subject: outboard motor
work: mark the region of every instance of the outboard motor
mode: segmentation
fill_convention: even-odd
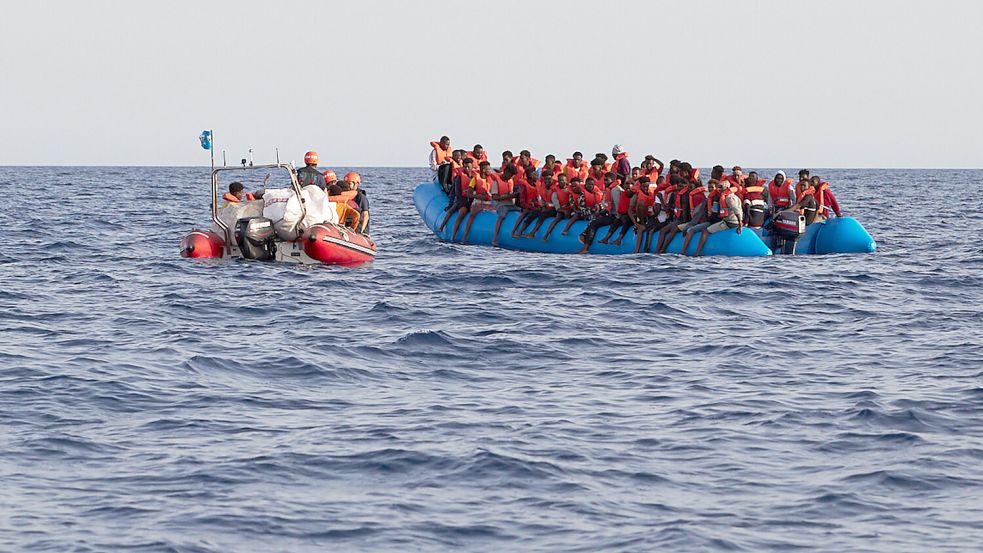
[[[239,219],[236,224],[235,237],[237,244],[244,258],[266,261],[275,259],[276,247],[274,241],[275,233],[271,219],[259,217]]]
[[[773,253],[790,255],[794,253],[797,240],[805,233],[806,226],[805,217],[796,211],[783,211],[774,215],[771,224],[770,230],[774,240],[773,247]]]

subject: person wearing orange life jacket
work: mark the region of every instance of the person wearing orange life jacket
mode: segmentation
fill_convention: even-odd
[[[587,176],[594,179],[597,188],[602,188],[605,173],[602,160],[596,158],[591,161]]]
[[[740,200],[737,195],[731,191],[730,187],[723,184],[719,184],[720,192],[717,199],[718,205],[718,211],[721,220],[712,224],[702,231],[694,256],[700,256],[707,240],[710,235],[730,229],[736,229],[736,234],[741,234],[743,225],[742,216],[742,209]],[[685,255],[685,246],[683,252]]]
[[[502,151],[502,162],[500,168],[496,171],[500,173],[504,171],[508,165],[513,165],[514,155],[510,150]]]
[[[471,158],[475,163],[480,164],[480,162],[488,160],[487,156],[487,152],[484,150],[483,146],[479,144],[475,144],[473,148],[470,152],[466,152],[465,155]]]
[[[568,182],[572,182],[573,177],[578,177],[582,181],[588,176],[589,168],[583,161],[583,154],[579,151],[573,153],[572,158],[567,159],[567,162],[563,169],[564,174],[567,176]]]
[[[313,151],[309,151],[305,153],[304,160],[305,166],[297,171],[297,176],[298,182],[301,188],[311,185],[317,185],[322,191],[326,191],[326,185],[321,172],[317,170],[319,159],[317,152]]]
[[[527,150],[521,150],[519,157],[515,162],[517,170],[524,174],[529,168],[535,169],[539,167],[540,161],[531,157],[531,153]]]
[[[611,165],[608,161],[608,156],[602,152],[600,152],[595,154],[595,160],[600,160],[602,165],[603,171],[606,173],[611,171],[612,169]]]
[[[464,234],[462,237],[462,243],[465,243],[471,227],[477,214],[481,212],[492,208],[491,185],[491,176],[493,173],[491,169],[491,164],[487,161],[479,162],[479,169],[472,177],[469,182],[466,189],[466,195],[471,199],[471,203]],[[460,217],[455,223],[451,236],[452,241],[465,217]]]
[[[361,216],[358,203],[356,199],[358,195],[357,185],[360,184],[360,176],[354,172],[346,174],[344,180],[340,185],[336,185],[335,190],[339,193],[329,195],[328,200],[336,204],[339,223],[355,230],[361,228]]]
[[[761,228],[764,224],[766,208],[765,201],[765,181],[759,178],[757,172],[751,170],[744,182],[743,218],[746,225],[752,228]]]
[[[445,192],[449,190],[453,167],[451,163],[453,156],[450,138],[445,135],[441,137],[439,141],[431,141],[430,143],[432,150],[430,154],[429,163],[432,173],[433,180],[439,184],[444,188]]]
[[[766,199],[770,213],[777,213],[788,209],[796,203],[796,194],[791,182],[786,177],[784,171],[778,171],[773,180],[768,183],[766,187]]]
[[[536,169],[532,167],[527,167],[523,178],[516,177],[516,185],[519,189],[519,202],[522,212],[516,221],[510,234],[512,238],[518,238],[520,228],[525,228],[524,225],[528,222],[535,220],[539,213],[540,204],[538,191],[536,186],[537,178]]]
[[[548,169],[544,169],[535,181],[530,181],[530,185],[534,183],[534,197],[527,201],[527,204],[534,206],[531,213],[517,230],[517,236],[513,237],[531,238],[539,228],[544,220],[549,217],[555,216],[555,210],[552,204],[552,192],[554,184],[554,176],[552,171]],[[525,232],[536,222],[535,230],[528,234]]]
[[[228,205],[230,203],[238,203],[242,201],[244,196],[247,201],[252,201],[256,199],[252,193],[244,192],[244,185],[240,182],[231,182],[228,189],[230,191],[222,196],[226,203],[222,206]]]
[[[547,242],[550,235],[559,222],[562,220],[571,218],[576,210],[576,196],[573,190],[575,184],[578,190],[582,184],[580,177],[573,177],[573,179],[568,179],[565,174],[561,174],[553,190],[552,201],[556,214],[543,236],[543,241]]]
[[[652,238],[657,231],[661,231],[666,225],[670,224],[671,216],[669,206],[671,206],[675,198],[676,187],[672,184],[666,185],[666,178],[660,175],[654,186],[650,183],[650,188],[654,193],[654,204],[651,209],[647,223],[642,231],[641,237],[645,239],[641,244],[644,249],[645,253],[649,253],[652,240]],[[635,252],[639,252],[638,247]]]
[[[684,256],[692,239],[723,218],[720,213],[721,205],[727,206],[719,202],[720,195],[726,190],[730,193],[729,183],[712,177],[708,182],[707,188],[708,192],[705,202],[693,210],[693,215],[690,221],[683,230],[685,234],[681,252]],[[722,167],[720,171],[712,170],[711,175],[717,174],[723,175]]]
[[[650,186],[655,185],[663,169],[663,163],[652,155],[646,155],[640,167],[642,175],[649,178]]]
[[[322,172],[322,177],[324,178],[326,187],[325,191],[328,195],[332,195],[337,194],[341,190],[338,184],[338,179],[334,171],[330,169],[328,169]]]
[[[790,207],[788,211],[796,211],[804,216],[806,225],[810,225],[817,221],[817,217],[819,209],[818,199],[814,196],[816,191],[808,177],[803,177],[796,186],[795,190],[797,200],[795,204]]]
[[[348,184],[350,189],[356,192],[355,197],[349,201],[349,205],[358,211],[359,217],[359,223],[354,227],[357,232],[364,234],[369,234],[370,216],[369,203],[367,194],[361,187],[361,178],[358,172],[351,172],[345,175],[345,180]]]
[[[690,227],[703,222],[708,218],[707,204],[708,200],[707,190],[698,179],[698,170],[690,168],[689,175],[697,177],[690,180],[686,190],[677,194],[675,210],[680,223],[666,225],[660,236],[657,253],[664,253],[677,233],[686,231]],[[689,164],[683,163],[680,168],[685,172]]]
[[[549,170],[553,176],[554,182],[559,174],[563,172],[563,169],[560,163],[556,160],[556,156],[552,154],[548,154],[545,158],[542,166],[540,172],[544,171]]]
[[[625,181],[631,173],[631,164],[628,158],[628,154],[620,144],[615,144],[612,148],[612,155],[614,160],[612,165],[612,169],[621,180]]]
[[[644,233],[656,204],[656,195],[655,188],[648,177],[643,175],[637,180],[637,187],[632,198],[629,208],[629,215],[633,223],[636,236],[636,242],[635,253],[639,252],[645,240]]]
[[[823,180],[818,176],[811,176],[810,181],[811,185],[814,190],[814,196],[817,202],[817,219],[824,221],[829,219],[831,208],[833,213],[838,217],[842,217],[842,212],[833,192],[829,188],[829,183]]]
[[[582,185],[577,181],[571,181],[571,186],[573,188],[575,206],[572,215],[562,231],[560,235],[564,236],[568,234],[572,226],[576,221],[581,220],[589,221],[600,210],[604,196],[604,191],[596,185],[596,180],[592,177],[587,177],[584,181]]]
[[[517,170],[514,164],[509,163],[500,174],[491,174],[489,178],[491,183],[490,192],[497,216],[491,243],[493,247],[498,247],[498,234],[505,219],[510,212],[523,210],[516,203],[520,195],[521,185],[516,186],[515,181]],[[465,237],[469,233],[466,228]]]
[[[600,186],[595,180],[595,186],[602,193],[601,202],[591,214],[586,228],[579,236],[579,240],[584,246],[577,253],[587,253],[594,239],[599,228],[620,221],[616,213],[616,203],[621,191],[620,184],[613,172],[607,172]],[[616,199],[612,200],[612,194],[616,195]]]
[[[452,198],[446,210],[447,214],[442,223],[438,228],[438,232],[442,232],[453,215],[457,212],[459,220],[463,219],[470,209],[472,201],[468,194],[468,190],[471,180],[476,172],[475,165],[471,158],[464,158],[462,161],[462,168],[455,173],[452,182]]]
[[[628,184],[617,178],[617,174],[614,174],[615,179],[613,185],[610,189],[610,200],[609,200],[611,212],[614,217],[614,221],[610,224],[608,233],[598,243],[607,244],[617,231],[621,231],[618,238],[610,244],[614,245],[619,245],[629,229],[633,227],[633,222],[630,216],[629,211],[633,194]]]

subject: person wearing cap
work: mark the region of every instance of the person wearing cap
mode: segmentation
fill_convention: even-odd
[[[627,157],[629,155],[620,144],[615,144],[612,148],[612,156],[614,161],[612,168],[620,180],[625,181],[631,173],[631,164]]]
[[[319,157],[316,151],[309,151],[305,153],[304,160],[305,166],[297,171],[297,178],[301,188],[311,185],[317,185],[322,191],[326,191],[326,184],[324,178],[321,173],[317,168]]]
[[[322,176],[325,179],[326,191],[328,195],[336,195],[341,192],[341,188],[338,183],[338,179],[334,171],[330,169],[323,171]]]

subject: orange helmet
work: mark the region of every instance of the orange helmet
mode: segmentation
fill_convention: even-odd
[[[326,183],[329,184],[337,182],[338,178],[333,170],[328,169],[323,172],[323,177]]]
[[[361,184],[361,179],[359,173],[355,172],[348,172],[344,178],[345,182]]]
[[[305,164],[310,164],[317,165],[319,161],[319,157],[316,151],[307,151],[304,156],[304,160]]]

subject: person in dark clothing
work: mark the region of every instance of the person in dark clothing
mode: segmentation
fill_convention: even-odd
[[[305,166],[297,171],[297,178],[301,188],[311,185],[317,185],[322,191],[326,191],[327,186],[324,177],[317,168],[319,157],[316,151],[307,151],[304,157]]]

